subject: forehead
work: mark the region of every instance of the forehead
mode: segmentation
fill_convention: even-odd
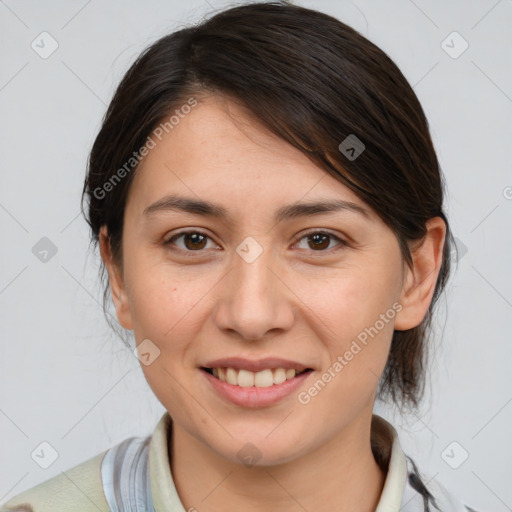
[[[166,194],[177,194],[238,206],[242,209],[256,209],[276,204],[287,204],[304,199],[311,199],[315,197],[343,199],[364,206],[363,202],[347,187],[316,165],[302,152],[270,132],[243,107],[223,97],[209,96],[202,100],[157,140],[153,137],[156,143],[139,165],[129,192],[139,213]]]
[[[303,153],[270,132],[244,107],[222,96],[206,96],[189,113],[185,115],[167,132],[163,134],[162,138],[143,160],[142,168],[150,168],[152,172],[164,162],[189,171],[193,174],[196,169],[202,172],[202,179],[215,178],[221,173],[236,172],[237,183],[254,174],[262,175],[271,170],[272,177],[277,177],[288,168],[305,169],[319,178],[326,173],[316,167]]]

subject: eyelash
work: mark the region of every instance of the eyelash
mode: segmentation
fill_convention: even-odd
[[[347,242],[328,230],[320,230],[316,229],[303,234],[294,244],[301,241],[303,239],[315,234],[322,234],[327,235],[339,242],[338,246],[330,249],[314,251],[315,250],[310,250],[310,252],[316,252],[329,255],[349,245]],[[165,246],[171,246],[173,241],[187,234],[198,234],[206,237],[211,240],[211,237],[205,233],[199,230],[190,230],[186,231],[182,231],[176,234],[164,243]],[[190,253],[200,253],[205,250],[198,250],[194,251],[178,248],[171,248],[171,250],[181,252],[188,256],[194,256]]]

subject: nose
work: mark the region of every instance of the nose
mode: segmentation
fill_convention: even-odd
[[[243,252],[243,245],[233,258],[233,266],[224,280],[224,285],[215,310],[215,320],[219,329],[235,332],[244,339],[253,341],[265,339],[279,331],[289,330],[293,324],[295,319],[294,294],[287,285],[285,273],[282,266],[273,258],[272,250],[263,247],[260,241],[259,255],[253,260],[250,252],[255,250],[254,246],[250,247],[248,251]]]

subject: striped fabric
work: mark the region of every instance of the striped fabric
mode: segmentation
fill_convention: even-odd
[[[151,492],[148,461],[151,436],[144,438],[129,438],[108,450],[102,462],[101,472],[104,493],[112,512],[154,512]],[[389,502],[379,504],[378,510],[389,512],[477,512],[453,498],[443,486],[433,479],[429,480],[421,476],[414,462],[410,457],[406,456],[407,476],[403,496],[399,510],[385,505]],[[183,512],[183,509],[172,512]]]
[[[110,508],[111,512],[154,512],[150,486],[148,466],[149,460],[149,444],[152,436],[145,438],[129,438],[108,450],[103,459],[101,467],[101,475],[104,493]]]
[[[438,482],[432,479],[428,480],[420,475],[414,462],[410,457],[406,455],[407,469],[407,478],[401,505],[400,512],[476,512],[475,510],[462,504],[453,498],[447,490]]]
[[[166,411],[159,421],[152,435],[147,437],[131,437],[90,459],[53,477],[46,481],[13,497],[8,503],[0,504],[0,512],[129,512],[186,512],[175,485],[170,468],[169,445],[172,434],[173,420]],[[373,413],[371,429],[371,448],[376,461],[386,474],[384,485],[375,512],[476,512],[452,494],[438,482],[425,474],[419,472],[413,460],[404,453],[400,444],[397,431],[388,421]]]

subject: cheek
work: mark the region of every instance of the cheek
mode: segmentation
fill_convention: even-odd
[[[183,384],[190,381],[190,365],[192,361],[193,340],[199,338],[199,332],[203,320],[198,317],[201,313],[201,300],[206,300],[205,293],[213,286],[207,281],[187,278],[185,273],[161,264],[151,266],[146,264],[131,274],[129,292],[135,339],[139,343],[148,338],[156,347],[160,353],[150,365],[140,364],[145,378],[158,400],[170,411],[186,410],[189,406],[186,401],[189,394],[183,392]]]
[[[152,263],[150,254],[141,253],[138,257],[134,258],[127,276],[127,290],[136,334],[138,330],[142,336],[151,338],[151,336],[163,341],[168,338],[181,339],[184,330],[188,333],[194,316],[194,309],[204,295],[207,284],[204,279],[199,279],[186,269],[174,268],[160,261]]]
[[[372,326],[384,315],[388,313],[388,320],[383,326],[379,321],[378,330],[387,336],[392,329],[394,313],[392,306],[398,296],[396,282],[392,276],[392,272],[379,277],[377,272],[373,273],[371,267],[367,266],[347,273],[339,278],[334,277],[321,285],[317,283],[303,294],[308,298],[304,301],[308,306],[326,326],[330,327],[335,346],[341,340],[345,340],[354,337]]]
[[[335,400],[347,404],[351,400],[350,395],[357,401],[374,391],[386,363],[394,328],[397,304],[395,300],[396,292],[391,274],[377,279],[368,267],[365,272],[354,274],[349,278],[331,281],[324,289],[324,293],[315,293],[308,304],[329,330],[323,330],[327,337],[325,343],[328,352],[330,375],[336,375],[332,380],[337,383],[328,386]],[[350,396],[339,397],[349,390]]]

